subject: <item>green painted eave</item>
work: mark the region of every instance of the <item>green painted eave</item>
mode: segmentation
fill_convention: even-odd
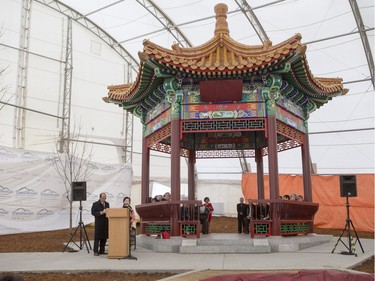
[[[305,96],[308,100],[308,102],[316,104],[315,105],[316,110],[317,109],[324,105],[334,97],[343,95],[343,91],[336,91],[328,93],[316,88],[311,85],[309,77],[308,68],[305,64],[302,56],[298,56],[293,58],[290,71],[281,74],[283,79],[290,85],[299,92],[300,95],[296,95],[292,100],[298,104],[298,100],[301,99],[301,95]],[[315,108],[310,106],[310,109]]]

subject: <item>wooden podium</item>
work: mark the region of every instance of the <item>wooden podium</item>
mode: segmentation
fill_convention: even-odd
[[[130,216],[128,208],[106,208],[106,214],[109,219],[109,241],[108,258],[115,258],[119,259],[121,258],[125,258],[129,256],[129,226],[130,228],[129,219]]]

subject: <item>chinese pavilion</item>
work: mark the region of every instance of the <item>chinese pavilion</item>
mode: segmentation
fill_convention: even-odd
[[[264,199],[264,185],[263,156],[268,156],[270,196],[269,203],[283,204],[279,198],[278,167],[278,152],[300,147],[302,158],[305,209],[312,204],[312,194],[308,131],[308,122],[309,114],[322,106],[334,97],[346,94],[341,78],[319,78],[312,75],[305,55],[306,45],[301,44],[301,35],[298,34],[275,46],[269,41],[262,45],[254,46],[245,45],[237,42],[230,37],[226,14],[228,9],[225,4],[217,4],[214,9],[216,14],[216,24],[213,38],[200,46],[189,48],[183,48],[176,44],[169,50],[147,40],[143,41],[144,49],[139,55],[141,62],[135,83],[122,85],[110,86],[108,96],[104,98],[105,102],[116,104],[140,118],[143,125],[141,204],[137,206],[137,212],[141,215],[142,233],[150,233],[145,227],[153,224],[167,226],[173,236],[189,233],[181,228],[181,204],[185,204],[180,198],[180,157],[186,157],[188,161],[188,202],[194,202],[195,187],[194,174],[194,166],[197,159],[207,158],[254,157],[257,165],[258,200]],[[149,203],[149,187],[150,149],[171,154],[171,202]],[[281,235],[280,225],[284,222],[279,209],[271,206],[271,219],[268,235]],[[312,232],[312,220],[317,206],[307,220],[308,232]],[[159,211],[154,211],[157,204]]]

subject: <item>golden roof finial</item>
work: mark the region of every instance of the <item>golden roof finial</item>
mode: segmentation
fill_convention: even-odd
[[[216,18],[215,35],[221,34],[225,34],[229,35],[229,31],[228,24],[226,20],[227,17],[228,7],[227,5],[223,3],[218,3],[220,4],[215,5],[214,10],[216,14]]]

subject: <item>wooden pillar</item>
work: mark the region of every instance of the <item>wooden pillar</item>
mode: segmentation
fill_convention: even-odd
[[[149,192],[149,181],[150,161],[150,150],[147,145],[147,142],[146,137],[143,137],[142,142],[142,174],[141,179],[142,177],[141,184],[141,204],[143,204],[147,203],[147,201],[150,195]]]
[[[312,192],[311,171],[311,163],[309,149],[309,137],[307,132],[304,136],[303,143],[301,147],[302,160],[303,176],[304,197],[304,201],[311,202],[312,202]],[[309,221],[308,225],[308,229],[309,233],[313,233],[314,231],[314,223]]]
[[[255,159],[257,166],[257,183],[258,199],[265,199],[264,190],[264,172],[263,161],[262,148],[256,148],[255,151]]]
[[[171,201],[180,201],[180,138],[181,134],[180,121],[181,105],[183,98],[183,94],[181,90],[177,90],[178,84],[173,76],[164,80],[163,87],[166,93],[166,97],[171,106],[170,107],[171,131]]]
[[[180,201],[180,124],[179,119],[173,119],[171,122],[171,128],[172,126],[171,133],[171,201]],[[172,236],[179,236],[179,227],[178,223],[179,217],[179,209],[175,209],[172,215],[172,221],[171,232]]]
[[[269,74],[266,79],[265,84],[266,86],[262,88],[262,96],[265,101],[267,118],[266,116],[266,133],[268,149],[269,177],[270,199],[273,200],[279,199],[279,191],[278,168],[278,161],[277,134],[277,126],[276,119],[277,109],[277,105],[276,101],[280,96],[280,88],[282,84],[282,80],[280,76],[273,74]],[[272,217],[271,235],[274,236],[280,235],[281,231],[280,226],[280,214],[278,213],[276,208],[272,208],[271,219]]]
[[[193,149],[189,151],[188,166],[188,200],[195,200],[195,166],[196,160],[195,149]]]
[[[275,116],[267,116],[268,150],[269,172],[269,181],[270,195],[270,199],[279,199],[279,192],[278,169],[277,144],[276,118]],[[273,223],[272,221],[271,235],[274,236],[280,235],[280,218],[275,207],[272,210],[272,217]]]
[[[178,119],[173,119],[171,122],[171,158],[171,197],[173,201],[178,200],[180,200],[180,123]]]
[[[267,130],[268,136],[267,141],[268,139],[268,150],[269,172],[269,177],[270,195],[270,199],[279,199],[279,191],[278,170],[277,141],[276,120],[276,116],[267,116]]]
[[[180,121],[181,104],[183,99],[183,95],[182,91],[177,89],[179,84],[176,81],[175,77],[171,77],[164,80],[163,87],[166,93],[166,97],[168,101],[171,105],[170,109],[171,127],[171,200],[176,203],[176,201],[180,202],[180,139],[181,134]],[[174,204],[173,207],[171,227],[171,236],[179,236],[179,226],[178,222],[180,217],[180,205],[178,204]]]
[[[145,136],[143,136],[142,143],[142,164],[141,185],[141,204],[146,204],[149,197],[150,196],[149,191],[149,186],[150,156],[150,150],[148,146],[147,145],[147,140]],[[141,234],[145,234],[146,232],[146,226],[145,224],[141,224],[141,226],[140,230]]]
[[[302,160],[303,176],[304,197],[304,201],[311,202],[312,202],[312,192],[311,171],[311,163],[309,149],[309,137],[307,132],[304,136],[303,143],[301,147]]]

